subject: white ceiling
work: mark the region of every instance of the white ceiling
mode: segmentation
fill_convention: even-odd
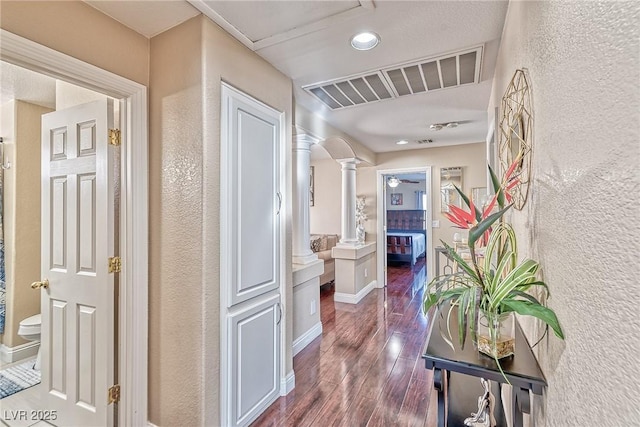
[[[486,113],[497,54],[508,1],[400,1],[366,0],[322,1],[214,1],[208,0],[170,1],[100,1],[90,0],[90,4],[144,35],[151,37],[197,14],[199,9],[242,42],[293,79],[296,102],[313,112],[376,152],[404,150],[426,147],[412,141],[433,138],[432,147],[485,141],[488,130]],[[480,83],[426,92],[333,111],[303,90],[303,86],[470,48],[483,45]],[[352,49],[349,44],[350,36],[361,30],[375,31],[383,40],[374,50],[363,52]],[[430,123],[461,122],[458,128],[429,131]],[[402,138],[413,142],[399,147],[394,143]]]
[[[17,99],[50,108],[55,108],[56,97],[56,80],[52,78],[36,72],[1,61],[0,62],[0,106],[11,100]]]

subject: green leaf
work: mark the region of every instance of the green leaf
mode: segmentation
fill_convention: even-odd
[[[445,242],[441,240],[441,242],[447,250],[449,256],[463,269],[465,273],[469,275],[473,281],[479,285],[482,285],[482,282],[473,268],[467,264],[455,250]]]
[[[501,280],[506,277],[511,270],[510,269],[511,266],[509,264],[510,259],[509,256],[504,256],[503,258],[496,268],[491,285],[490,289],[492,294],[498,286]],[[513,253],[510,250],[506,255]]]
[[[473,317],[470,315],[475,304],[476,287],[469,287],[465,292],[459,301],[458,312],[458,323],[461,348],[463,350],[466,340],[468,328],[473,323]]]
[[[475,243],[492,225],[496,221],[504,215],[504,213],[513,205],[510,205],[505,208],[489,216],[480,222],[469,230],[468,244],[470,248],[475,247]]]
[[[524,261],[513,270],[503,279],[498,282],[491,297],[490,309],[494,310],[500,306],[503,300],[507,299],[511,291],[520,285],[529,283],[534,280],[539,265],[533,260],[528,259]]]
[[[536,304],[540,304],[540,302],[532,295],[522,291],[518,290],[513,290],[512,292],[512,296],[515,297],[519,297],[528,300],[533,303]]]
[[[497,199],[500,210],[504,208],[505,200],[504,194],[501,187],[501,183],[500,181],[492,169],[491,166],[488,166],[491,179],[495,195],[496,193],[497,195]]]
[[[509,299],[503,301],[502,304],[521,315],[526,315],[535,317],[541,320],[552,328],[554,332],[559,338],[564,339],[563,333],[556,315],[552,310],[537,303],[526,301]]]
[[[492,232],[492,239],[495,235],[498,250],[497,257],[497,262],[500,263],[508,251],[511,251],[510,257],[511,264],[509,270],[513,270],[516,266],[517,262],[517,245],[515,233],[512,226],[509,224],[503,222],[498,224]]]
[[[462,350],[464,350],[464,345],[466,340],[467,320],[466,313],[466,309],[468,302],[469,297],[468,292],[464,292],[458,300],[458,308],[457,312],[458,316],[458,334],[460,345]]]
[[[533,282],[521,285],[519,285],[516,289],[520,290],[521,291],[526,291],[535,286],[540,286],[544,288],[545,289],[546,297],[550,297],[550,292],[548,286],[542,281],[533,281]]]
[[[436,305],[439,307],[452,300],[458,299],[463,292],[467,288],[454,288],[443,291],[436,291],[436,293],[432,293],[428,292],[423,301],[423,311],[426,315],[430,308]]]

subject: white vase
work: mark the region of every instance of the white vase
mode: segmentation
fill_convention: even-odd
[[[366,233],[363,225],[358,225],[356,229],[357,236],[358,242],[363,243],[364,243]]]

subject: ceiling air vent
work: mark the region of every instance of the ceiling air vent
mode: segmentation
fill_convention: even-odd
[[[434,140],[432,139],[425,139],[421,140],[417,140],[416,142],[419,144],[429,144],[434,142]]]
[[[410,62],[363,74],[306,86],[302,88],[313,95],[329,107],[334,110],[418,93],[479,82],[481,60],[483,47],[479,46],[459,52]]]

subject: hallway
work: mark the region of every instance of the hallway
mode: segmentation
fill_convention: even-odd
[[[281,397],[254,422],[253,426],[421,426],[435,424],[436,411],[428,411],[432,388],[432,372],[425,369],[421,356],[429,320],[420,312],[425,281],[425,262],[422,258],[412,269],[406,264],[388,266],[388,290],[375,289],[357,305],[333,303],[333,289],[326,286],[321,288],[321,315],[324,333],[295,357],[296,388],[288,395]]]

